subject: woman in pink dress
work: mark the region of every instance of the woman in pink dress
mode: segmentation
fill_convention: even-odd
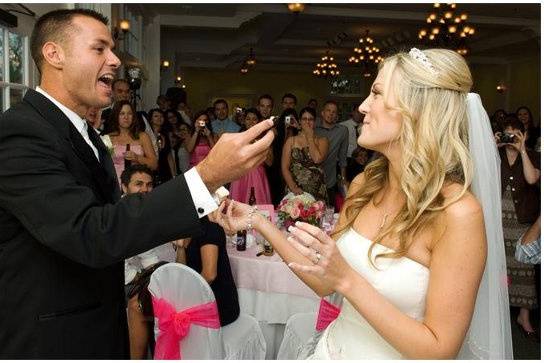
[[[267,158],[264,163],[256,167],[239,179],[231,183],[230,190],[230,195],[232,199],[245,203],[248,203],[252,186],[255,192],[256,204],[272,204],[272,202],[268,180],[264,165],[265,164],[268,166],[272,165],[273,159],[272,149],[270,148],[268,152]],[[245,111],[245,115],[243,121],[243,130],[246,130],[258,123],[262,121],[262,117],[259,111],[253,107]]]
[[[131,104],[127,101],[120,101],[115,104],[110,117],[112,128],[112,132],[107,134],[113,146],[113,152],[112,157],[117,176],[120,184],[120,176],[125,167],[125,160],[129,163],[140,164],[144,164],[153,170],[157,169],[158,161],[150,138],[146,133],[139,130],[138,123],[134,122],[136,113],[135,113]],[[129,144],[129,150],[126,149]]]
[[[194,122],[194,129],[190,138],[186,138],[184,142],[184,146],[188,153],[190,153],[190,159],[189,163],[191,167],[195,166],[206,157],[216,141],[212,132],[209,118],[206,111],[200,111],[195,115]]]

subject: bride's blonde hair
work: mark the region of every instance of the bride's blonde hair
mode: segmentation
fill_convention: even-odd
[[[401,257],[405,255],[415,234],[431,224],[439,212],[462,197],[469,187],[472,179],[472,163],[468,147],[468,126],[466,96],[472,86],[472,77],[468,66],[462,56],[453,51],[442,49],[430,49],[423,51],[430,64],[426,64],[406,53],[399,53],[385,59],[380,66],[384,79],[383,100],[394,100],[385,104],[386,108],[397,110],[402,116],[402,125],[398,140],[402,153],[400,187],[407,200],[400,211],[387,228],[380,231],[369,249],[368,256],[372,264],[371,254],[373,247],[388,235],[399,237],[399,247],[394,252],[381,254],[376,257]],[[382,156],[366,166],[364,173],[364,185],[345,201],[345,223],[337,227],[333,234],[334,239],[352,226],[360,210],[377,196],[387,183],[389,162]],[[441,192],[445,182],[455,182],[463,185],[462,192],[447,202]]]

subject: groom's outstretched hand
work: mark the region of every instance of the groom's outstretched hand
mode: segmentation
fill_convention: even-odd
[[[270,129],[273,125],[273,121],[269,119],[257,124],[251,128],[243,132],[237,133],[224,133],[219,139],[204,160],[196,166],[197,171],[208,189],[213,192],[222,185],[230,182],[236,180],[253,168],[262,163],[266,159],[268,150],[274,138],[274,134]]]

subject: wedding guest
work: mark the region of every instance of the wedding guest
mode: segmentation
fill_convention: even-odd
[[[510,327],[502,272],[505,262],[499,246],[500,215],[489,209],[499,197],[499,186],[491,184],[499,177],[498,165],[493,163],[495,147],[486,125],[489,121],[478,95],[468,94],[472,86],[472,78],[466,60],[454,51],[442,49],[419,50],[414,48],[408,53],[399,53],[384,59],[369,94],[358,109],[366,116],[358,145],[380,152],[380,157],[352,182],[335,231],[330,237],[317,227],[301,222],[290,228],[289,237],[249,206],[235,201],[225,201],[211,218],[218,222],[230,233],[252,227],[267,239],[289,267],[321,297],[337,292],[343,299],[340,313],[318,338],[317,345],[310,352],[310,359],[469,359],[512,359]],[[469,153],[468,129],[482,150],[489,150],[490,154]],[[476,174],[474,180],[485,188],[474,190],[485,203],[485,214],[478,198],[469,191],[473,181],[473,162]],[[468,331],[471,339],[464,341]]]
[[[536,307],[537,301],[535,286],[534,265],[526,264],[516,261],[514,257],[516,242],[534,222],[538,218],[540,211],[540,192],[537,184],[540,179],[540,155],[526,147],[526,130],[522,122],[514,115],[508,115],[503,122],[503,134],[515,135],[511,142],[502,143],[498,132],[495,136],[501,161],[502,197],[502,209],[505,250],[507,257],[507,271],[510,282],[509,287],[510,305],[520,309],[516,320],[526,336],[535,335],[535,330],[530,321],[530,311]]]
[[[260,113],[261,114],[263,119],[268,119],[272,115],[272,111],[274,106],[274,102],[273,97],[267,94],[264,94],[259,97],[257,104],[257,108]]]
[[[135,113],[129,101],[120,101],[115,104],[110,118],[110,122],[112,131],[108,135],[114,148],[112,157],[117,175],[120,183],[120,176],[125,167],[125,160],[137,164],[144,164],[153,170],[157,169],[158,163],[156,155],[154,151],[152,143],[148,135],[140,130],[135,120]]]
[[[326,188],[324,172],[320,165],[325,160],[328,149],[328,141],[326,138],[317,136],[315,132],[315,120],[316,114],[314,109],[306,107],[301,110],[300,117],[301,132],[297,136],[288,137],[284,145],[281,160],[282,174],[286,183],[288,190],[296,194],[300,194],[304,192],[310,193],[318,200],[327,201],[327,188]]]
[[[215,115],[215,119],[211,123],[211,128],[213,131],[213,133],[219,136],[225,132],[235,133],[240,131],[240,126],[235,122],[228,117],[229,113],[229,109],[227,101],[223,99],[218,99],[213,103]],[[195,129],[199,126],[195,125]]]
[[[283,95],[281,103],[282,109],[282,110],[291,109],[295,109],[297,104],[297,98],[294,94],[290,93],[287,93]]]
[[[171,108],[171,103],[169,99],[164,95],[159,95],[156,100],[157,108],[158,108],[163,112]]]
[[[314,98],[312,98],[308,101],[307,106],[308,107],[312,108],[317,111],[318,103],[316,99]]]
[[[326,101],[321,112],[321,123],[317,124],[316,129],[316,135],[327,138],[329,146],[327,154],[322,166],[325,173],[325,180],[327,187],[327,191],[328,199],[327,204],[334,207],[336,203],[336,194],[341,192],[338,187],[347,188],[346,172],[347,160],[348,136],[349,134],[347,128],[342,125],[337,124],[338,112],[338,107],[335,101],[330,100]],[[338,168],[340,171],[339,175],[337,172]]]
[[[171,125],[173,129],[174,128],[181,123],[184,122],[180,114],[173,109],[169,109],[164,112],[165,117],[165,121]]]
[[[190,138],[185,140],[184,146],[191,156],[189,163],[191,167],[201,162],[208,154],[215,143],[215,138],[211,131],[210,122],[205,111],[201,111],[196,113],[193,124],[195,125],[193,133]]]
[[[516,111],[516,115],[518,119],[522,122],[525,128],[527,134],[526,137],[526,147],[532,150],[535,150],[536,144],[538,139],[540,135],[540,130],[535,126],[531,110],[526,106],[520,106]]]
[[[215,297],[219,314],[221,327],[227,325],[233,322],[238,318],[240,311],[237,288],[234,281],[226,248],[226,239],[224,230],[218,224],[202,219],[202,235],[181,241],[176,242],[178,250],[177,261],[185,264],[199,273],[210,285]]]
[[[364,119],[363,115],[358,111],[358,106],[354,105],[351,113],[351,117],[347,120],[339,123],[341,125],[345,126],[348,130],[348,144],[346,157],[350,158],[357,147],[357,139],[359,135],[359,130],[361,126]]]
[[[129,331],[130,349],[130,359],[145,359],[147,354],[149,334],[148,328],[149,320],[153,315],[145,317],[138,294],[134,294],[127,293],[127,315]],[[174,262],[176,255],[172,243],[164,244],[125,260],[125,283],[130,291],[135,279],[137,275],[161,261]],[[153,191],[153,172],[146,166],[142,164],[137,164],[131,166],[123,171],[121,175],[121,184],[124,196],[139,193],[143,195]]]
[[[347,181],[350,183],[361,173],[363,172],[366,166],[370,161],[372,155],[371,151],[359,146],[352,152],[352,153],[347,163],[346,174]]]
[[[499,132],[502,131],[502,123],[506,117],[507,113],[504,109],[497,109],[490,118],[491,125],[493,133]]]
[[[251,188],[253,188],[256,204],[272,204],[269,184],[264,165],[271,166],[273,161],[273,155],[272,148],[270,148],[267,158],[264,162],[239,179],[231,183],[230,188],[230,197],[235,200],[245,203],[248,203],[250,196]],[[259,111],[255,108],[246,109],[242,129],[244,131],[264,120]]]
[[[101,117],[101,109],[98,107],[90,107],[85,115],[85,119],[90,126],[99,134],[100,134],[103,129],[103,121]]]
[[[178,174],[174,155],[172,152],[173,148],[172,141],[172,136],[173,130],[171,124],[165,122],[164,112],[157,108],[149,111],[148,117],[151,121],[151,128],[156,141],[153,146],[158,156],[158,167],[155,176],[155,181],[156,185],[163,183],[171,179]]]
[[[179,124],[176,130],[176,134],[179,139],[179,143],[176,150],[177,158],[176,156],[179,173],[185,173],[190,167],[190,154],[186,149],[185,145],[191,137],[193,133],[191,126],[182,122],[183,123]]]

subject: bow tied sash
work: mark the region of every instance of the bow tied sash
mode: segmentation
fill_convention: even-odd
[[[154,314],[157,319],[160,332],[157,339],[155,349],[154,359],[182,359],[182,354],[179,342],[185,338],[189,333],[192,324],[215,329],[220,329],[220,324],[219,315],[215,301],[199,305],[194,306],[178,312],[175,309],[170,303],[163,299],[152,297],[152,301]]]

